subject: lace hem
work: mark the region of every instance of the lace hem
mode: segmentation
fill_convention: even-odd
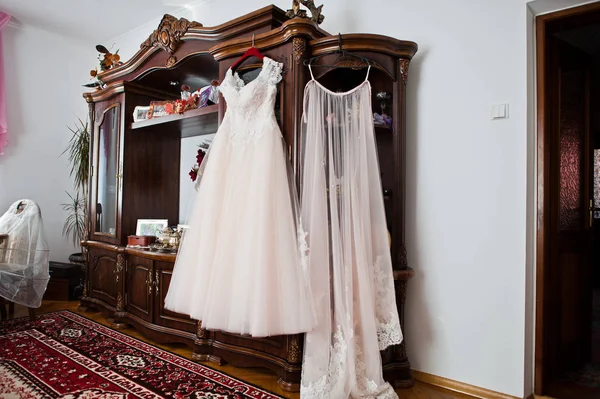
[[[391,264],[387,264],[387,269],[382,263],[382,256],[377,256],[374,266],[374,283],[376,287],[376,310],[377,332],[379,347],[381,351],[392,345],[396,345],[402,342],[403,336],[400,325],[398,311],[396,305],[394,284],[391,272]]]
[[[304,373],[307,368],[320,366],[314,362],[314,355],[306,358],[302,368],[303,372],[301,387],[301,398],[312,399],[330,399],[342,396],[345,389],[343,382],[343,376],[346,371],[348,351],[348,347],[354,340],[355,360],[356,386],[353,390],[359,397],[366,399],[397,399],[398,397],[392,387],[389,383],[378,384],[376,381],[372,380],[367,377],[368,370],[364,362],[363,353],[359,344],[360,340],[351,329],[346,340],[344,337],[339,324],[333,338],[333,344],[330,348],[329,353],[329,361],[327,370],[320,370],[321,377],[313,381],[306,383]],[[321,355],[327,354],[325,350]],[[314,374],[315,370],[310,370]]]
[[[379,351],[384,350],[388,347],[392,345],[397,345],[401,343],[403,339],[403,335],[401,329],[398,313],[396,312],[390,312],[390,322],[384,323],[378,321],[377,326],[377,335],[379,347]]]
[[[385,383],[384,388],[377,396],[373,396],[373,398],[380,399],[398,399],[398,396],[391,385],[389,383]],[[366,398],[370,399],[371,397]]]
[[[348,349],[347,343],[340,328],[339,324],[333,338],[333,344],[330,348],[330,356],[327,370],[321,370],[322,376],[315,380],[305,384],[304,373],[307,367],[316,366],[320,364],[311,364],[311,357],[305,359],[302,369],[301,393],[300,394],[301,398],[318,399],[332,399],[331,395],[334,390],[336,385],[340,381],[345,369]]]

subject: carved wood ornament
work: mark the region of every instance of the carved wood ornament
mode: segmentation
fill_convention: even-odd
[[[297,335],[293,335],[291,338],[288,351],[288,359],[289,363],[295,364],[296,363],[300,363],[301,359],[301,353],[298,341],[298,339]]]
[[[124,309],[123,297],[121,293],[118,293],[117,296],[116,311],[123,311]]]
[[[162,19],[157,29],[150,35],[148,39],[141,44],[141,48],[158,47],[171,54],[166,63],[166,67],[171,67],[177,62],[177,58],[173,55],[176,51],[181,43],[181,37],[186,33],[189,28],[197,28],[202,27],[202,24],[195,22],[191,22],[184,18],[178,19],[168,14],[165,14]]]
[[[407,253],[406,248],[404,244],[401,245],[400,254],[400,259],[398,267],[402,270],[404,270],[408,268],[408,264]],[[405,84],[406,84],[406,78],[404,78],[404,74],[403,72],[402,77]]]
[[[294,37],[293,40],[293,56],[296,63],[296,64],[300,64],[301,63],[305,53],[306,49],[306,39],[305,39],[301,37]]]
[[[207,331],[204,329],[202,327],[201,321],[198,321],[197,324],[197,337],[200,339],[206,339],[207,337]]]
[[[123,255],[122,254],[118,254],[117,256],[117,260],[114,271],[115,278],[115,282],[119,284],[120,274],[124,268],[125,260]]]
[[[405,85],[407,82],[408,76],[408,72],[410,60],[406,59],[407,58],[404,58],[400,59],[400,71],[402,80]]]

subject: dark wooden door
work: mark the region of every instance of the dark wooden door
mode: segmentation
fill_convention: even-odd
[[[127,265],[127,287],[126,291],[128,294],[126,308],[129,313],[136,316],[145,321],[151,323],[153,318],[153,307],[155,286],[153,279],[153,262],[151,259],[129,255]]]
[[[93,247],[89,249],[90,253],[90,258],[89,289],[88,296],[104,302],[109,305],[115,307],[117,306],[118,283],[117,278],[119,271],[117,267],[117,253],[106,249],[96,248]]]
[[[592,221],[592,149],[589,132],[589,92],[590,64],[587,56],[579,50],[551,36],[548,42],[549,63],[547,72],[549,79],[547,125],[551,134],[550,157],[550,213],[549,249],[550,289],[545,293],[551,297],[551,305],[548,309],[550,324],[546,330],[549,340],[547,341],[551,376],[556,377],[564,371],[578,367],[589,360],[591,355],[592,309],[592,243],[593,238]]]
[[[174,263],[163,261],[155,261],[154,266],[155,274],[154,279],[155,285],[155,299],[157,302],[154,307],[155,313],[154,323],[162,326],[194,333],[196,332],[196,321],[191,319],[189,316],[173,312],[164,308],[164,301],[168,291],[173,271]]]

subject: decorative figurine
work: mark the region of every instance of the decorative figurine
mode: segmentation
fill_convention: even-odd
[[[300,9],[300,3],[309,9],[311,13],[311,20],[317,24],[321,24],[324,20],[324,16],[322,12],[323,5],[317,7],[313,0],[292,0],[292,9],[287,10],[286,15],[289,19],[297,17],[304,18],[308,18],[306,10]]]

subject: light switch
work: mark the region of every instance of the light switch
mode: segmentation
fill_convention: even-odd
[[[499,119],[504,119],[508,118],[508,104],[496,104],[492,106],[492,113],[491,111],[492,120]]]

